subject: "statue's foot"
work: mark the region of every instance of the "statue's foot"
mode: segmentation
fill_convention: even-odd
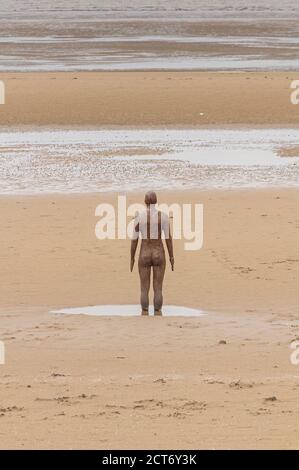
[[[162,316],[162,310],[155,310],[154,315],[157,316]]]
[[[141,315],[144,316],[148,316],[149,314],[148,310],[142,310],[142,311]]]

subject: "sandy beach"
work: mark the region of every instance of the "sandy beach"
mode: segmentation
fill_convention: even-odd
[[[176,270],[166,272],[165,303],[182,304],[207,311],[207,315],[199,318],[108,318],[48,314],[51,309],[73,306],[138,302],[138,273],[129,274],[129,245],[127,241],[98,241],[94,234],[96,204],[116,201],[116,194],[69,196],[2,197],[0,201],[2,218],[0,291],[1,307],[1,338],[6,344],[6,365],[1,367],[1,448],[291,448],[298,448],[298,370],[290,361],[290,343],[299,335],[298,308],[298,190],[276,188],[262,191],[184,192],[179,193],[181,202],[200,202],[204,204],[205,228],[203,249],[195,253],[183,251],[183,241],[175,241]],[[167,202],[177,200],[178,194],[163,193],[158,196]],[[128,202],[139,202],[142,195],[129,193]]]
[[[204,248],[195,252],[184,251],[183,240],[175,240],[177,271],[168,274],[165,295],[169,304],[181,304],[181,291],[184,292],[184,305],[209,310],[239,312],[253,311],[285,315],[296,313],[298,298],[297,292],[298,256],[298,189],[277,189],[269,190],[231,191],[159,193],[159,200],[167,203],[174,202],[179,198],[180,203],[202,203],[204,207]],[[96,206],[101,203],[112,203],[116,208],[117,194],[100,194],[94,195],[11,197],[2,197],[0,201],[3,220],[1,235],[1,305],[5,308],[45,306],[51,308],[117,303],[138,303],[138,274],[128,275],[129,249],[129,240],[98,240],[95,235],[95,225],[99,218],[95,216]],[[127,194],[127,203],[143,202],[143,194]],[[118,279],[116,287],[112,280],[115,275]]]
[[[176,0],[165,2],[158,0],[62,0],[8,0],[1,5],[0,32],[0,262],[0,449],[180,449],[299,449],[299,348],[299,286],[299,107],[291,97],[299,77],[298,1]],[[83,315],[84,309],[139,309],[140,290],[137,263],[130,274],[130,239],[100,240],[95,235],[97,205],[103,203],[117,206],[117,195],[127,195],[127,204],[141,203],[147,190],[156,190],[159,203],[203,204],[203,247],[197,251],[185,251],[184,240],[174,240],[175,272],[167,265],[164,286],[164,316]],[[166,316],[170,310],[190,308],[195,316]],[[83,309],[74,316],[60,312],[66,308]],[[163,270],[163,256],[157,243],[160,258],[159,275]]]
[[[298,108],[291,103],[291,81],[299,79],[299,72],[205,72],[169,71],[159,72],[141,71],[139,72],[89,72],[76,73],[72,72],[42,73],[0,73],[0,80],[4,81],[6,89],[6,105],[0,107],[0,126],[7,126],[76,126],[138,126],[172,127],[193,126],[225,126],[236,125],[298,127]]]

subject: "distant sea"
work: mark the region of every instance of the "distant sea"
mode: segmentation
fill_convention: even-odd
[[[279,70],[299,70],[299,0],[173,0],[169,1],[145,0],[0,0],[0,71],[53,71],[157,69],[240,70],[274,69]]]

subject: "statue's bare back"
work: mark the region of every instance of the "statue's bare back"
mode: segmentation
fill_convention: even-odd
[[[166,262],[162,236],[163,233],[166,244],[172,269],[174,270],[173,246],[168,216],[156,209],[157,197],[155,192],[151,191],[145,194],[146,209],[138,215],[135,221],[135,230],[131,245],[131,273],[133,269],[135,261],[135,255],[138,243],[139,236],[141,236],[141,245],[138,263],[141,291],[141,301],[142,315],[148,315],[149,305],[149,294],[151,275],[151,269],[153,273],[154,307],[155,315],[162,315],[163,296],[162,291]]]

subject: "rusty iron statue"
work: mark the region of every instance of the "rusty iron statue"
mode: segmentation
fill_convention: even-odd
[[[141,245],[138,263],[141,292],[141,301],[142,315],[148,315],[149,311],[149,293],[151,277],[151,270],[153,273],[154,307],[154,314],[158,316],[162,315],[163,296],[162,291],[166,262],[165,261],[165,252],[163,244],[163,233],[167,248],[172,271],[174,270],[173,243],[170,229],[169,218],[166,214],[156,209],[157,199],[156,192],[150,191],[145,194],[145,210],[139,213],[135,219],[134,232],[131,243],[131,259],[130,270],[133,271],[135,260],[135,255],[138,243],[139,237],[141,238]]]

